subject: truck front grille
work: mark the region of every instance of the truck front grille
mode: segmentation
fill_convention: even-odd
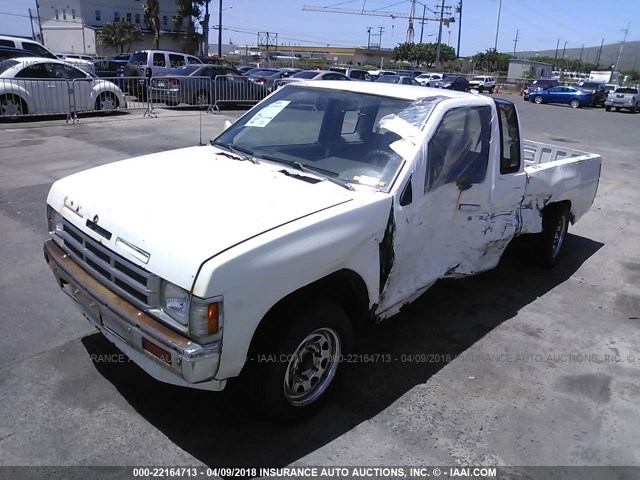
[[[68,254],[83,268],[99,281],[109,288],[142,308],[149,308],[157,305],[160,282],[160,278],[139,267],[113,252],[72,225],[67,221],[63,219],[63,230],[60,235]]]

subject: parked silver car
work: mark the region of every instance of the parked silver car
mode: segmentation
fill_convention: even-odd
[[[152,101],[163,103],[169,106],[175,106],[181,103],[192,105],[207,106],[219,102],[234,104],[249,104],[256,103],[267,95],[267,91],[264,86],[252,82],[246,77],[237,74],[236,70],[228,67],[213,65],[185,65],[170,71],[167,75],[153,78],[150,84],[149,94]]]

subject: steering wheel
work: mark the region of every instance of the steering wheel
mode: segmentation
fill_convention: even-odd
[[[377,167],[383,168],[396,160],[396,154],[392,152],[385,150],[380,149],[376,149],[368,153],[364,159],[364,163]]]

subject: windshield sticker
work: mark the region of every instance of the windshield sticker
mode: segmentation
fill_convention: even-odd
[[[268,125],[290,102],[285,100],[279,100],[265,107],[255,114],[250,120],[246,122],[245,126],[262,128]]]
[[[372,177],[364,175],[359,175],[361,176],[355,176],[354,175],[353,180],[358,182],[360,184],[376,187],[383,187],[385,186],[385,182],[380,180],[379,178]]]

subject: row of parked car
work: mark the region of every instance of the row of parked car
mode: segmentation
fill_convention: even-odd
[[[356,68],[333,67],[327,70],[304,70],[293,68],[260,68],[242,67],[238,69],[218,63],[213,57],[202,57],[169,50],[143,50],[96,60],[77,54],[54,54],[36,42],[21,38],[0,36],[0,116],[66,113],[72,111],[109,110],[127,106],[127,96],[145,102],[149,100],[171,106],[186,104],[203,106],[221,103],[254,104],[276,88],[286,83],[309,80],[371,81],[417,86],[421,85],[461,91],[476,90],[493,92],[495,85],[494,77],[476,77],[468,81],[465,77],[433,73],[427,74],[415,70],[399,71],[382,70],[372,71]]]
[[[604,106],[607,111],[614,111],[618,109],[628,109],[634,113],[640,111],[640,91],[637,87],[622,87],[617,85],[598,82],[582,81],[575,86],[569,85],[560,85],[556,79],[540,79],[534,81],[522,90],[524,100],[539,104],[547,103],[562,104],[567,104],[574,108],[587,107],[600,107]]]

